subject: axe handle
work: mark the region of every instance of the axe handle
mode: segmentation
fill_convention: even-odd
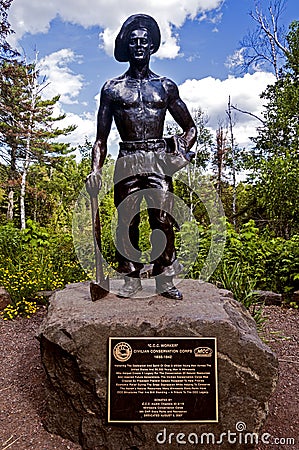
[[[99,213],[98,196],[90,196],[91,201],[92,219],[92,224],[94,243],[95,256],[96,270],[96,282],[99,283],[103,282],[105,280],[103,268],[103,261],[101,251],[102,251],[101,244],[101,227]]]

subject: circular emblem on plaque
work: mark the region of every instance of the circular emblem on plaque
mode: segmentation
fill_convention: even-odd
[[[121,362],[125,362],[125,361],[129,360],[132,354],[132,349],[130,345],[128,343],[124,342],[118,342],[113,349],[113,354],[115,358],[116,359]]]
[[[213,353],[213,350],[211,348],[207,347],[199,347],[195,349],[194,350],[195,357],[211,357]]]

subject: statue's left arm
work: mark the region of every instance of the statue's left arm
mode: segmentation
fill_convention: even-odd
[[[194,122],[186,105],[182,100],[179,95],[178,88],[175,83],[170,80],[165,80],[165,86],[168,96],[168,109],[170,113],[179,126],[183,129],[183,133],[181,136],[186,143],[186,151],[190,150],[196,141],[197,135],[197,130]]]

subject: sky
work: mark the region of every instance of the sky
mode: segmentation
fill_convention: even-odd
[[[249,30],[253,31],[256,25],[248,13],[256,8],[253,0],[87,0],[13,0],[8,19],[15,33],[9,41],[25,53],[27,60],[34,59],[37,50],[41,75],[46,76],[48,81],[47,88],[43,90],[43,95],[50,98],[57,94],[61,95],[57,111],[66,113],[65,125],[74,124],[78,127],[67,139],[74,147],[84,144],[86,138],[94,142],[96,129],[96,114],[98,107],[100,89],[106,80],[124,73],[128,67],[127,63],[119,63],[113,58],[114,39],[124,21],[130,14],[145,13],[154,17],[160,26],[163,44],[151,60],[151,68],[154,72],[172,79],[179,87],[180,94],[190,110],[201,107],[208,119],[207,125],[214,135],[219,124],[225,125],[227,118],[226,112],[229,95],[233,105],[260,117],[263,105],[260,95],[269,83],[274,82],[274,76],[264,68],[258,67],[246,74],[240,73],[232,63],[240,57],[240,43]],[[234,133],[236,141],[241,148],[250,144],[250,137],[255,135],[258,122],[252,116],[236,113],[234,117]],[[298,0],[288,0],[280,22],[287,29],[292,20],[298,20]],[[110,134],[109,149],[114,157],[117,152],[118,135],[114,126]],[[259,0],[265,11],[270,0]]]

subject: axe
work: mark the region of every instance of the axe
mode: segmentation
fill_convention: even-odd
[[[91,203],[92,221],[92,225],[94,244],[95,255],[96,273],[96,281],[91,281],[90,286],[90,292],[92,301],[95,301],[105,297],[109,292],[109,277],[105,277],[103,269],[103,259],[102,255],[101,234],[101,227],[99,211],[98,198],[98,188],[91,187],[87,181],[86,186],[87,190],[90,196]]]

